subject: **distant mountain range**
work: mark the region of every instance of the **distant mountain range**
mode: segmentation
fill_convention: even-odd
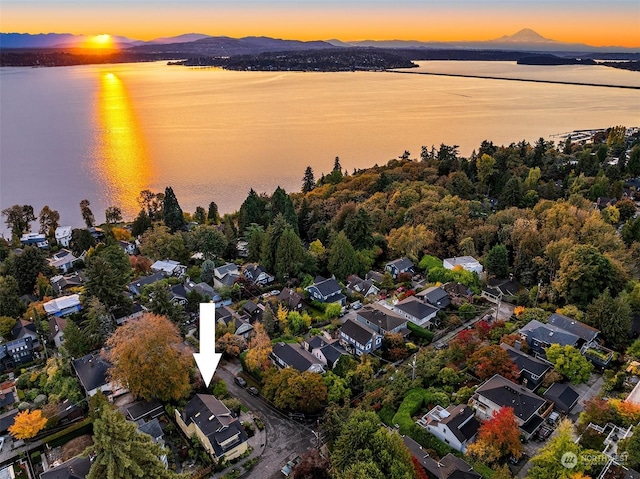
[[[514,34],[486,41],[442,42],[431,42],[396,40],[384,41],[370,40],[354,42],[343,42],[339,40],[310,41],[285,40],[266,37],[255,37],[233,38],[192,33],[171,37],[164,37],[145,42],[125,37],[113,37],[114,45],[121,49],[127,49],[133,52],[143,53],[182,54],[190,56],[228,56],[283,51],[295,51],[342,47],[370,47],[400,49],[456,49],[499,50],[564,53],[639,53],[640,49],[614,46],[598,47],[577,43],[565,43],[546,38],[531,29],[524,29]],[[83,46],[92,36],[54,33],[42,34],[0,33],[0,49],[78,48]]]

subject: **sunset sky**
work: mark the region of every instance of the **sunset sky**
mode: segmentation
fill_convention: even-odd
[[[355,1],[351,0],[296,0],[288,1],[246,0],[72,0],[2,0],[0,7],[0,28],[1,32],[45,33],[50,32],[95,35],[109,33],[143,40],[192,32],[236,37],[258,35],[300,40],[337,39],[347,41],[369,39],[394,39],[436,41],[486,40],[512,34],[523,28],[531,28],[544,36],[558,41],[590,44],[596,46],[617,46],[640,47],[640,1],[633,0],[396,0]]]

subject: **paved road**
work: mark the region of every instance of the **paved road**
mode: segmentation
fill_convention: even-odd
[[[233,378],[241,369],[239,362],[232,362],[218,367],[216,374],[225,381],[228,390],[231,395],[237,398],[251,410],[262,418],[266,426],[267,438],[264,451],[259,462],[247,477],[259,479],[282,479],[283,475],[280,470],[293,452],[300,455],[315,444],[315,437],[312,429],[307,425],[296,422],[271,407],[261,398],[250,395],[247,390],[234,383]]]

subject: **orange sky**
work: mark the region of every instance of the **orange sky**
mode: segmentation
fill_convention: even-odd
[[[0,31],[34,33],[50,32],[88,34],[110,33],[143,40],[192,32],[235,37],[257,35],[306,40],[338,38],[345,41],[368,39],[396,39],[433,41],[484,40],[512,34],[523,28],[531,28],[544,36],[558,41],[584,43],[596,46],[617,46],[640,47],[640,1],[636,0],[444,0],[378,1],[301,0],[293,1],[239,0],[105,0],[3,0],[0,6]]]

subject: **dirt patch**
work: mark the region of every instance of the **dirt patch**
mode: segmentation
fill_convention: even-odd
[[[89,435],[84,435],[73,439],[65,444],[62,448],[62,460],[66,461],[80,454],[89,446],[93,444],[92,437]]]

